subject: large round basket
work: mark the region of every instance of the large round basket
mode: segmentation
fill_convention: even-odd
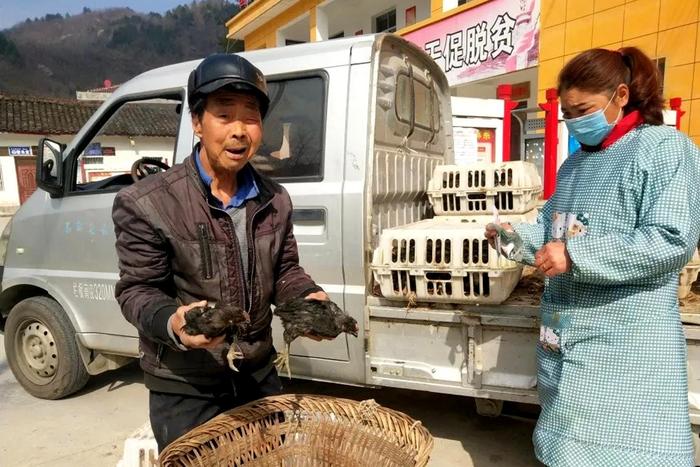
[[[425,427],[405,414],[382,407],[372,400],[360,402],[318,395],[284,395],[265,398],[226,412],[198,427],[174,441],[160,455],[161,466],[349,466],[426,466],[433,444],[433,438]]]

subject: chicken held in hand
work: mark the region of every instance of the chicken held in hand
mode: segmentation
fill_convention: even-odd
[[[333,302],[329,300],[322,300],[297,298],[275,307],[274,314],[280,317],[284,329],[283,336],[286,347],[285,351],[280,354],[275,362],[276,366],[281,370],[285,368],[290,379],[291,373],[289,366],[289,354],[291,342],[301,336],[324,339],[332,339],[344,332],[357,336],[359,330],[357,321],[341,309]]]
[[[229,350],[227,354],[227,358],[229,366],[233,371],[238,371],[234,361],[243,357],[236,343],[237,337],[249,322],[249,317],[247,313],[238,307],[232,306],[223,306],[219,307],[195,307],[185,313],[185,323],[183,330],[190,335],[198,335],[202,334],[208,338],[213,338],[225,335],[225,341],[230,344]]]

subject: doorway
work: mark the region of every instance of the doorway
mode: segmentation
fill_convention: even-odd
[[[15,157],[15,162],[18,185],[20,204],[22,204],[37,190],[36,177],[36,157]]]

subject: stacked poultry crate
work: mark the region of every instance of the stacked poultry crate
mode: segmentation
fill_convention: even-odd
[[[375,281],[380,285],[382,295],[388,299],[412,302],[432,302],[498,304],[506,300],[518,283],[522,272],[522,266],[506,259],[490,247],[484,236],[485,225],[492,221],[494,209],[499,212],[501,222],[532,222],[536,216],[536,207],[543,191],[539,175],[533,163],[519,162],[479,163],[463,166],[437,166],[428,187],[428,194],[435,213],[435,218],[382,231],[379,247],[374,251],[372,266]]]

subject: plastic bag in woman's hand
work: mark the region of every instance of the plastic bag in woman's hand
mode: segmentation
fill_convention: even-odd
[[[494,242],[498,253],[501,254],[510,260],[518,262],[522,260],[523,254],[523,242],[520,236],[515,232],[511,230],[506,230],[501,224],[489,223],[486,227],[487,230],[493,230],[497,232],[497,236]]]

